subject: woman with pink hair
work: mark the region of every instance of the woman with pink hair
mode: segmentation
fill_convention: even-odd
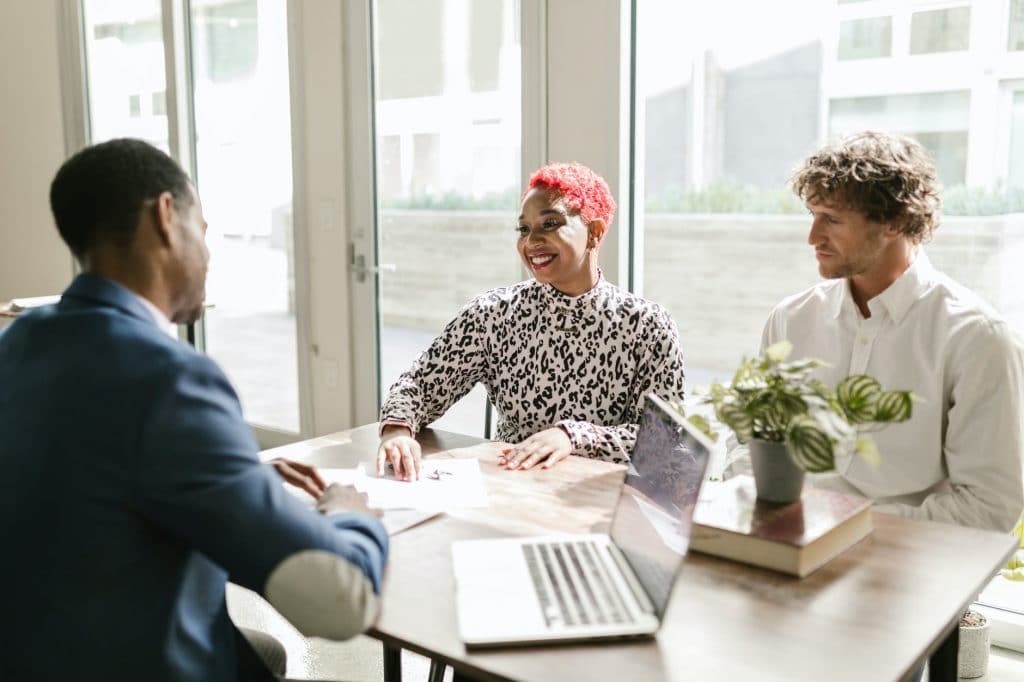
[[[606,182],[589,168],[575,163],[551,163],[534,172],[523,196],[517,226],[519,255],[534,278],[511,286],[491,290],[473,299],[390,389],[380,412],[381,442],[378,451],[378,474],[389,461],[399,479],[414,480],[419,477],[420,449],[414,434],[435,420],[480,381],[498,413],[496,436],[502,443],[501,463],[508,469],[548,468],[572,454],[626,463],[633,449],[645,395],[652,392],[669,399],[684,395],[683,361],[676,327],[666,309],[606,282],[598,266],[598,252],[614,216],[615,204]]]

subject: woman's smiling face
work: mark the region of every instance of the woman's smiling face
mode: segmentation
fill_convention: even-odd
[[[571,296],[582,294],[592,288],[596,282],[597,269],[596,258],[596,239],[578,213],[570,210],[564,198],[558,193],[542,187],[535,187],[526,194],[522,203],[522,211],[518,221],[518,239],[517,248],[526,267],[539,282],[552,285],[561,292]]]

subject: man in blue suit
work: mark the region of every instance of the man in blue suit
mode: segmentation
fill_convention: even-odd
[[[356,497],[332,487],[320,501],[320,515],[287,493],[274,467],[258,462],[256,441],[243,419],[238,398],[217,364],[165,333],[168,324],[195,321],[202,310],[208,257],[202,208],[187,174],[167,155],[142,141],[121,139],[87,148],[64,163],[51,185],[50,201],[58,230],[83,268],[57,305],[24,314],[0,336],[0,524],[4,548],[0,576],[4,589],[0,639],[0,677],[7,679],[250,680],[273,677],[231,623],[224,600],[227,579],[261,593],[304,634],[342,640],[365,630],[376,616],[388,538],[378,520],[365,514],[342,513],[359,504]]]

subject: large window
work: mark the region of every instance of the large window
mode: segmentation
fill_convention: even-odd
[[[838,48],[838,57],[845,60],[886,57],[891,56],[892,46],[892,20],[890,16],[858,19],[853,19],[842,22],[840,26],[840,36]]]
[[[870,128],[908,135],[915,138],[927,147],[933,156],[945,185],[963,185],[966,177],[970,93],[966,91],[935,93],[834,98],[829,104],[829,134],[835,136]]]
[[[969,34],[1001,35],[999,12],[972,16],[967,3],[946,3],[934,10],[911,0],[869,3],[796,0],[785,3],[786,21],[779,21],[780,3],[732,0],[702,6],[638,1],[636,23],[636,186],[642,188],[637,257],[638,283],[646,296],[669,307],[680,329],[690,387],[729,378],[741,356],[757,352],[765,319],[778,301],[820,280],[807,239],[810,219],[787,187],[789,170],[822,142],[841,134],[873,128],[905,134],[918,139],[933,155],[945,187],[943,224],[926,248],[932,263],[994,304],[1019,332],[1024,332],[1024,288],[1017,263],[1024,248],[1024,142],[1024,98],[1019,91],[1024,68],[1009,51],[989,58],[988,46],[970,44]],[[1024,612],[1024,585],[997,578],[985,599],[1005,612]],[[1019,43],[1020,2],[1012,3],[1011,50]],[[942,81],[935,80],[932,52],[945,52]],[[971,29],[972,20],[991,24]]]
[[[1010,188],[1024,191],[1024,89],[1012,93],[1010,119],[1011,123],[1010,138],[1008,176],[1007,184]]]
[[[159,0],[86,0],[83,4],[84,40],[87,74],[88,109],[91,141],[98,142],[118,137],[140,137],[168,152],[168,130],[165,103],[165,69],[162,19]]]
[[[206,237],[211,254],[205,321],[205,349],[225,370],[240,395],[246,417],[252,424],[295,435],[300,430],[292,227],[291,138],[286,3],[281,0],[191,0],[178,6],[186,20],[182,31],[165,30],[174,20],[159,0],[86,0],[82,1],[90,142],[118,137],[142,138],[181,158],[194,177],[210,228]],[[175,55],[174,63],[191,64],[191,72],[179,74],[177,111],[178,149],[170,149],[166,55]],[[180,43],[165,45],[164,35],[179,35]]]
[[[1012,51],[1017,51],[1024,50],[1024,0],[1010,0],[1009,30],[1008,33],[1008,49]]]
[[[286,3],[275,0],[193,0],[191,4],[191,55],[195,121],[196,174],[209,230],[207,239],[212,256],[207,286],[208,299],[213,305],[206,314],[206,351],[222,365],[238,390],[248,422],[297,434],[300,427],[299,412],[292,216],[291,141]]]
[[[698,13],[684,4],[641,2],[637,11],[637,64],[638,160],[645,195],[636,199],[643,208],[642,290],[645,296],[668,307],[680,329],[690,386],[706,383],[710,378],[727,379],[742,355],[757,352],[763,322],[776,302],[816,281],[816,265],[800,248],[807,229],[801,206],[784,187],[789,167],[818,142],[824,47],[819,35],[822,3],[812,0],[798,3],[789,16],[806,19],[778,23],[768,3],[732,1]],[[781,28],[768,33],[754,28],[770,23]],[[740,27],[732,19],[741,14],[747,18]],[[679,26],[686,26],[686,36],[675,36]]]
[[[469,299],[491,288],[512,284],[523,278],[515,246],[514,230],[520,187],[520,51],[518,41],[518,3],[513,0],[476,0],[470,4],[443,0],[378,0],[376,29],[377,89],[376,115],[379,216],[379,260],[386,265],[379,286],[381,382],[382,394]],[[436,423],[436,427],[482,436],[487,396],[480,385]]]
[[[912,15],[910,54],[920,54],[967,50],[969,44],[971,7],[958,7],[917,12]]]

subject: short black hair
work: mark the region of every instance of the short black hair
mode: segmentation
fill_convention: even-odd
[[[178,163],[161,150],[142,140],[123,138],[108,141],[85,148],[68,159],[58,171],[50,186],[50,205],[60,235],[77,258],[96,245],[105,242],[121,245],[129,244],[134,235],[144,203],[167,191],[171,193],[177,210],[183,212],[191,207],[193,200],[188,176]]]

